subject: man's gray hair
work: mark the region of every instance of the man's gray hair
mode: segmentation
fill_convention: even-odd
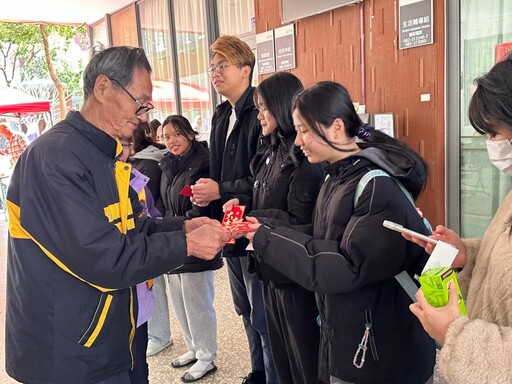
[[[96,79],[100,75],[104,75],[110,79],[115,79],[124,87],[128,86],[133,81],[133,73],[136,69],[146,71],[151,74],[151,67],[143,49],[126,46],[118,46],[108,48],[95,54],[90,61],[85,69],[83,79],[84,100],[92,95]],[[114,81],[113,83],[115,87],[119,88],[118,84]]]

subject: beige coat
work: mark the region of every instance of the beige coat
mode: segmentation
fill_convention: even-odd
[[[512,383],[512,225],[512,190],[502,203],[482,239],[465,240],[468,258],[466,265],[458,277],[463,293],[467,300],[468,317],[461,317],[450,326],[440,356],[440,371],[448,380],[450,384],[505,384]]]

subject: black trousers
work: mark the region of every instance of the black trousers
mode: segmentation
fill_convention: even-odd
[[[297,285],[283,288],[274,286],[271,282],[264,282],[263,287],[265,306],[265,311],[272,354],[275,366],[280,383],[299,384],[307,384],[322,383],[318,378],[319,340],[319,327],[317,323],[318,310],[314,293],[306,290]]]
[[[148,342],[148,333],[147,322],[142,324],[136,329],[134,338],[132,346],[132,350],[134,361],[134,365],[133,370],[129,371],[130,384],[149,384],[149,370],[146,357],[146,353]]]
[[[95,384],[131,384],[130,382],[129,375],[128,371],[123,371],[123,372],[115,376],[97,383]]]

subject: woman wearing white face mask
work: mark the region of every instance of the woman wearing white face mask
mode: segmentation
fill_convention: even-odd
[[[450,383],[512,383],[512,190],[503,201],[482,239],[462,239],[452,231],[442,226],[438,226],[432,237],[455,245],[460,251],[453,265],[464,269],[457,275],[464,295],[467,299],[468,317],[461,316],[458,307],[456,289],[450,286],[450,299],[448,304],[441,308],[434,308],[427,303],[420,289],[417,294],[418,303],[411,305],[411,311],[418,317],[429,334],[444,345],[440,353],[439,368]],[[487,135],[487,145],[490,161],[503,173],[512,176],[512,53],[507,58],[498,63],[485,75],[475,80],[477,88],[469,104],[469,116],[471,124],[479,133]],[[432,252],[432,246],[414,237],[413,241],[425,247],[428,252]]]
[[[487,149],[490,161],[495,167],[508,176],[512,176],[512,131],[506,127],[506,124],[500,121],[495,121],[493,125],[496,132],[495,134],[490,133],[488,134],[489,138],[486,142]]]

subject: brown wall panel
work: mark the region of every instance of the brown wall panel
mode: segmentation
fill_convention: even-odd
[[[112,45],[115,46],[127,45],[136,47],[139,46],[137,31],[136,16],[135,4],[133,4],[116,13],[111,16],[112,38]]]
[[[361,48],[359,10],[359,6],[350,6],[295,22],[296,56],[296,68],[290,71],[302,80],[306,87],[322,80],[332,80],[345,83],[355,101],[361,100],[361,61],[360,56]],[[276,28],[281,26],[280,0],[255,0],[256,32],[259,33]],[[271,75],[260,75],[261,80]]]
[[[444,129],[444,5],[442,1],[434,0],[434,44],[403,50],[398,49],[397,38],[398,32],[395,28],[395,18],[398,14],[398,2],[389,0],[364,1],[365,30],[369,37],[365,42],[366,67],[370,69],[366,74],[367,81],[374,85],[367,88],[367,110],[372,113],[392,111],[395,116],[396,136],[410,145],[426,159],[431,169],[427,187],[418,204],[433,224],[444,223],[445,213]],[[421,101],[421,94],[430,97],[430,101]]]
[[[366,104],[368,113],[393,112],[395,119],[395,134],[424,156],[430,167],[430,174],[426,190],[417,203],[434,226],[445,222],[444,118],[444,1],[434,0],[434,44],[403,50],[398,50],[398,0],[366,0],[359,4],[349,6],[295,22],[297,66],[292,72],[300,78],[307,87],[321,80],[333,80],[343,83],[350,92],[353,100]],[[280,15],[280,0],[255,0],[256,32],[260,33],[281,26]],[[430,101],[420,101],[421,94],[430,96]],[[365,51],[360,51],[362,41]]]

